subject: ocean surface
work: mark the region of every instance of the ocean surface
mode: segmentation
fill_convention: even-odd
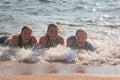
[[[2,63],[5,61],[18,62],[38,64],[41,62],[44,63],[48,61],[50,62],[53,61],[62,61],[66,63],[67,64],[72,61],[75,60],[74,62],[69,64],[81,65],[85,66],[85,67],[93,66],[95,67],[112,66],[112,68],[104,69],[103,74],[105,72],[109,73],[111,69],[111,74],[116,74],[117,69],[116,66],[120,66],[120,0],[0,0],[0,35],[10,35],[19,34],[21,30],[21,29],[24,25],[28,25],[32,27],[33,33],[38,39],[42,36],[45,35],[47,28],[48,24],[53,23],[57,24],[59,26],[60,34],[65,40],[71,35],[75,35],[76,30],[79,29],[83,29],[87,32],[88,36],[88,41],[92,43],[95,48],[96,46],[96,51],[93,52],[89,51],[84,51],[72,50],[66,47],[65,48],[66,44],[63,46],[59,45],[55,48],[45,49],[41,49],[38,47],[34,49],[26,49],[14,48],[4,47],[0,46],[0,62]],[[99,67],[95,69],[99,71],[98,74],[100,74]],[[90,68],[87,73],[92,72],[90,67]],[[120,71],[118,71],[116,75],[120,75]],[[3,71],[0,71],[0,75],[2,75],[1,72]],[[93,69],[93,74],[94,72],[94,67]]]

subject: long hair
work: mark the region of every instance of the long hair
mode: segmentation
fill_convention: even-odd
[[[55,24],[49,24],[47,30],[46,36],[48,36],[48,32],[51,27],[57,28],[58,31],[58,26]]]
[[[47,34],[51,26],[52,27],[57,28],[58,31],[58,26],[55,24],[50,24],[48,25]]]
[[[21,32],[19,36],[19,44],[18,42],[19,47],[22,47],[22,36],[21,35],[22,33],[25,29],[29,29],[32,33],[32,29],[30,27],[26,26],[24,26],[21,30]],[[29,44],[31,44],[31,40],[30,38]]]

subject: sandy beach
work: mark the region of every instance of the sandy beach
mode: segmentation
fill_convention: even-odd
[[[37,80],[120,80],[120,76],[118,75],[105,75],[89,74],[87,73],[84,67],[76,64],[72,64],[56,63],[47,63],[43,62],[45,63],[29,64],[24,63],[12,62],[7,61],[5,62],[1,62],[0,65],[0,80],[34,80],[32,79]],[[97,70],[96,72],[98,72]]]
[[[34,80],[32,79],[37,80],[120,80],[120,77],[110,76],[97,76],[93,75],[79,74],[68,74],[70,75],[66,74],[68,75],[64,74],[66,75],[61,74],[63,75],[57,74],[46,74],[44,75],[30,75],[26,76],[28,75],[24,76],[20,76],[6,77],[0,77],[0,80]]]

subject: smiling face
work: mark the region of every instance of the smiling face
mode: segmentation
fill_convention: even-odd
[[[21,33],[22,41],[24,43],[28,43],[32,35],[32,33],[31,29],[27,28],[24,28]]]
[[[57,26],[53,25],[50,25],[48,28],[48,29],[47,33],[50,39],[51,40],[55,40],[57,38],[58,34],[58,30]]]
[[[81,30],[78,30],[76,33],[76,41],[78,45],[84,45],[87,39],[87,35],[85,31]]]

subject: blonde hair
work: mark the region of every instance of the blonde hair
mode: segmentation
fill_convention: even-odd
[[[57,28],[58,31],[58,27],[56,24],[49,24],[48,26],[47,33],[49,31],[50,27],[52,27]]]

